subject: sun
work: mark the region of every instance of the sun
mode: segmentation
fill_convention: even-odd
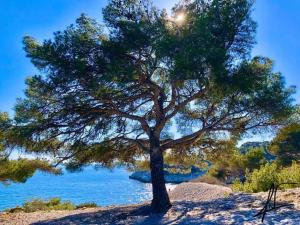
[[[175,20],[175,22],[180,23],[184,22],[185,18],[185,14],[183,13],[179,13],[181,14],[176,15]]]

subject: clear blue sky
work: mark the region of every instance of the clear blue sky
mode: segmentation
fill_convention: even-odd
[[[22,37],[27,34],[35,37],[41,40],[52,37],[52,32],[63,29],[68,25],[74,22],[77,17],[83,12],[101,21],[101,8],[106,5],[107,0],[0,0],[0,111],[7,111],[11,113],[17,97],[21,97],[25,88],[24,81],[25,77],[37,73],[26,57],[22,49]],[[258,23],[257,44],[253,52],[254,55],[261,55],[268,56],[276,61],[276,65],[275,70],[282,72],[286,79],[288,85],[295,85],[300,88],[300,77],[298,73],[298,67],[300,64],[300,0],[257,0],[253,14],[254,18]],[[155,0],[156,5],[163,8],[170,8],[177,0]],[[300,104],[300,94],[299,88],[296,97],[296,102]]]

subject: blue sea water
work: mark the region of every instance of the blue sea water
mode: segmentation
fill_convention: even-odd
[[[101,206],[116,205],[129,204],[141,202],[149,199],[152,197],[151,190],[151,186],[128,178],[129,172],[124,168],[115,168],[111,170],[102,168],[96,170],[92,167],[86,167],[83,172],[73,173],[64,172],[64,174],[59,176],[38,172],[24,184],[12,184],[8,186],[5,186],[0,183],[0,211],[9,208],[22,205],[26,201],[36,198],[48,199],[54,197],[60,197],[63,201],[68,200],[76,204],[87,202],[94,202]]]

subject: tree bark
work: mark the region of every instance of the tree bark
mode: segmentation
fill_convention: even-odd
[[[156,137],[151,137],[150,140],[150,165],[151,173],[152,187],[153,199],[151,205],[153,211],[157,213],[162,213],[167,211],[171,206],[171,205],[165,184],[163,162],[163,157],[162,152],[160,148],[159,139]]]

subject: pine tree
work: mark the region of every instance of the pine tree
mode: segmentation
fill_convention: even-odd
[[[142,156],[149,156],[153,191],[152,207],[155,212],[165,212],[171,205],[165,185],[163,170],[163,152],[171,148],[173,152],[184,151],[197,151],[212,144],[215,138],[275,125],[287,117],[292,108],[291,101],[292,88],[286,88],[282,74],[273,72],[273,63],[268,57],[250,57],[252,47],[255,42],[254,38],[256,25],[250,17],[253,1],[239,0],[184,1],[174,7],[172,16],[152,6],[148,1],[126,0],[111,0],[103,12],[104,26],[84,15],[78,18],[75,24],[70,26],[63,31],[54,33],[54,37],[41,43],[29,36],[24,37],[24,46],[27,55],[40,73],[27,79],[26,97],[17,102],[14,130],[14,141],[29,152],[53,155],[57,160],[56,164],[67,162],[69,168],[75,169],[94,162],[107,166],[112,166],[117,162],[133,163]],[[172,124],[176,124],[180,137],[175,139],[172,135]]]

